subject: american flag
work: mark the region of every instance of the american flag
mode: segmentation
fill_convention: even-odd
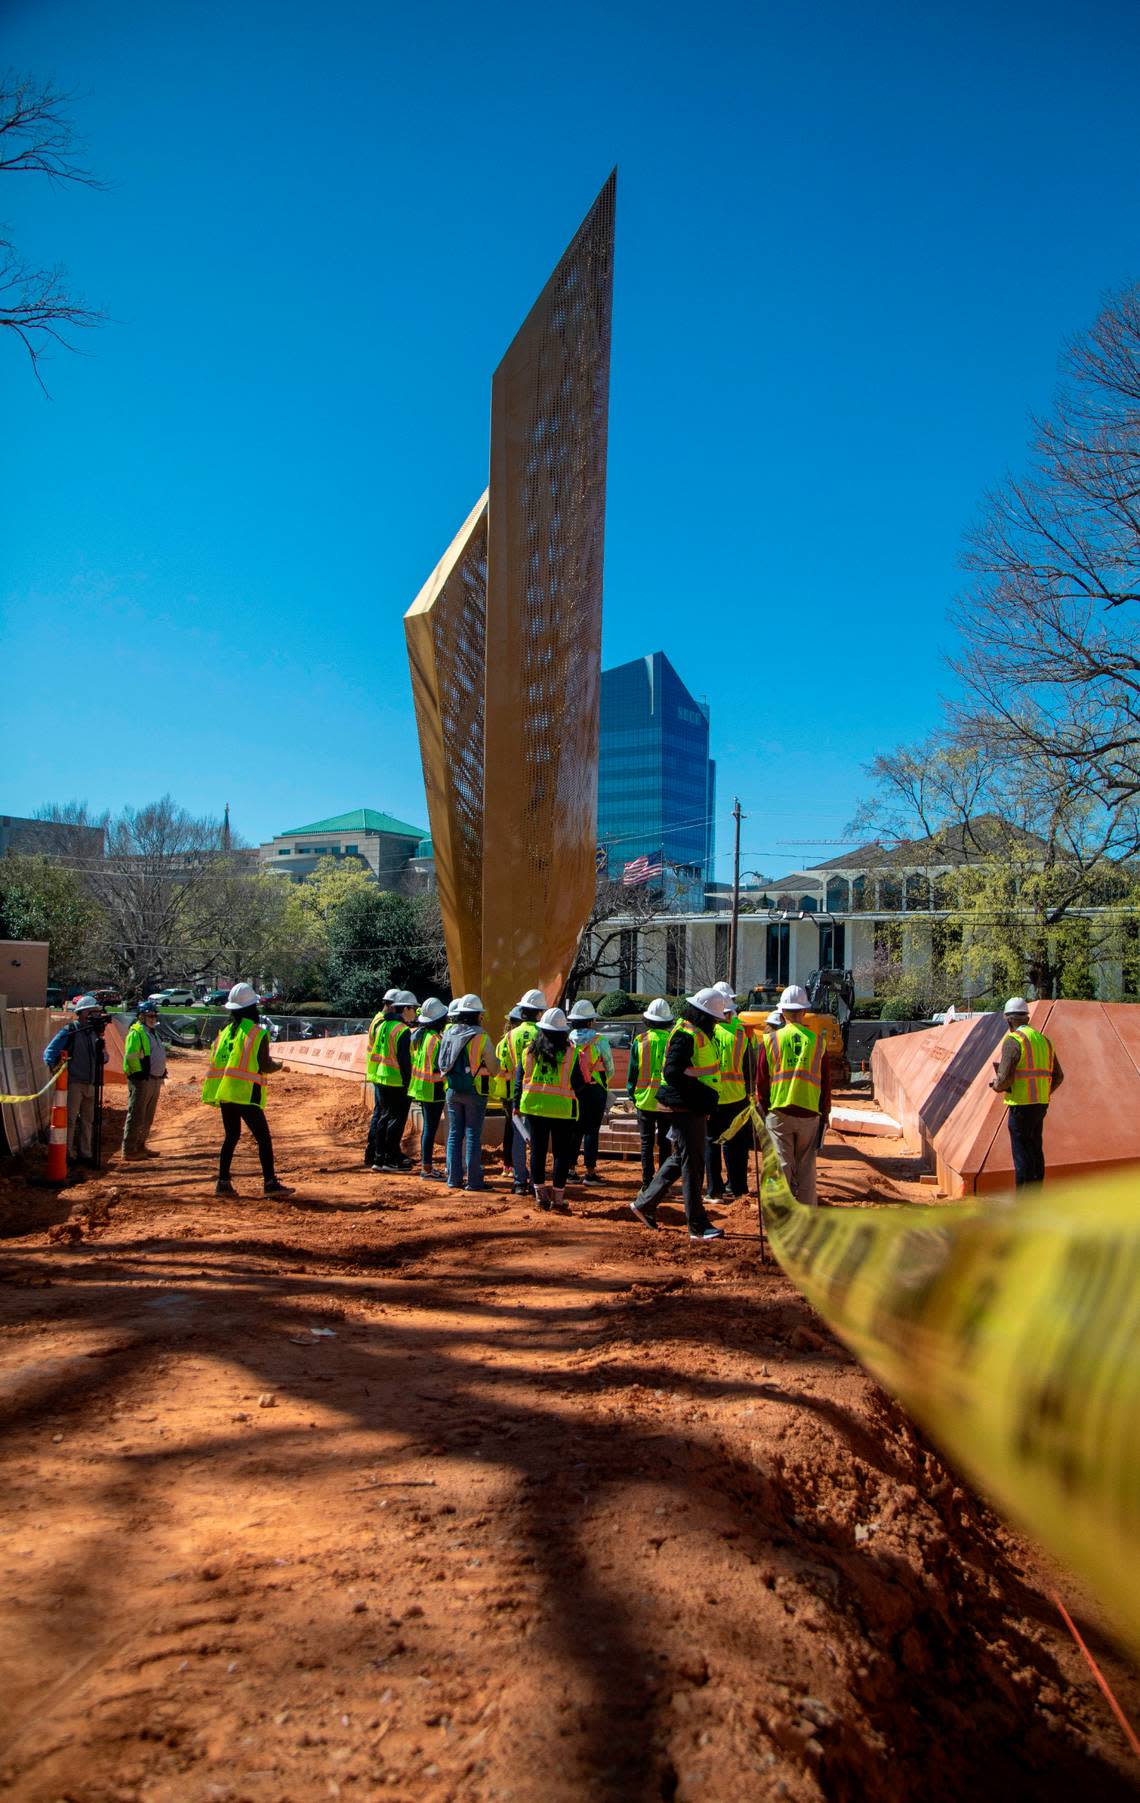
[[[650,856],[645,854],[623,866],[622,881],[624,886],[638,886],[647,882],[652,878],[663,875],[663,852],[658,852]]]

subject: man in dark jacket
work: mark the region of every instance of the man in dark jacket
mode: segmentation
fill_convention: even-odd
[[[672,1030],[665,1054],[663,1077],[658,1093],[658,1111],[668,1117],[672,1152],[646,1187],[629,1206],[646,1227],[657,1228],[656,1211],[661,1199],[679,1177],[683,1180],[684,1203],[690,1241],[707,1242],[723,1237],[722,1230],[711,1225],[702,1202],[708,1118],[717,1104],[720,1059],[714,1036],[716,1025],[725,1019],[725,997],[717,990],[705,987],[688,999]]]
[[[52,1038],[43,1053],[44,1061],[54,1072],[66,1056],[68,1060],[68,1151],[75,1163],[91,1166],[94,1162],[94,1119],[97,1091],[107,1056],[103,1038],[106,1022],[97,999],[89,994],[80,997],[75,1005],[74,1020]]]

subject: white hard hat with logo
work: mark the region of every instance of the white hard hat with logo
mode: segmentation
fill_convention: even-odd
[[[672,1012],[664,998],[656,998],[649,1003],[642,1016],[646,1021],[656,1024],[671,1024],[674,1018]]]
[[[90,993],[77,997],[72,1006],[75,1013],[100,1010],[100,1004],[95,996]]]
[[[707,987],[700,989],[693,995],[686,998],[689,1004],[719,1020],[723,1020],[727,1012],[726,1002],[724,994],[716,988]]]
[[[798,985],[790,985],[784,989],[780,997],[778,1006],[781,1011],[793,1010],[806,1011],[809,1007],[809,1000],[805,989]]]
[[[547,1006],[545,994],[540,989],[529,989],[521,998],[518,1006],[526,1009],[539,1010],[545,1010]]]
[[[1011,997],[1004,1005],[1003,1013],[1007,1016],[1028,1016],[1030,1011],[1029,1004],[1023,997]]]
[[[566,1016],[561,1008],[554,1007],[546,1010],[543,1014],[538,1024],[543,1030],[558,1032],[569,1032],[569,1024]]]
[[[569,1013],[569,1021],[591,1021],[597,1018],[593,1005],[587,999],[580,999],[574,1003]]]
[[[420,1008],[418,1018],[420,1024],[429,1025],[446,1017],[447,1009],[439,998],[429,997],[424,1002]]]
[[[239,982],[232,987],[224,1005],[225,1009],[232,1011],[243,1010],[257,1005],[259,1000],[257,993],[249,983]]]

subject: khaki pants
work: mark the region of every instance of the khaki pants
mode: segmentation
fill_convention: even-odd
[[[67,1095],[68,1119],[68,1148],[73,1159],[93,1157],[94,1143],[94,1115],[96,1084],[77,1081],[69,1076]]]
[[[122,1147],[124,1156],[139,1153],[145,1149],[153,1121],[163,1079],[156,1077],[140,1077],[128,1081],[128,1102],[125,1120]]]
[[[774,1141],[780,1162],[792,1192],[804,1206],[817,1207],[816,1176],[817,1143],[820,1121],[819,1115],[801,1116],[793,1115],[781,1110],[773,1110],[766,1116],[766,1126]]]

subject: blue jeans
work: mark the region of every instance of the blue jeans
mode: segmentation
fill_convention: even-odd
[[[487,1099],[475,1093],[450,1091],[447,1098],[448,1128],[446,1155],[448,1185],[454,1187],[464,1187],[464,1167],[467,1175],[466,1188],[471,1191],[484,1188],[481,1158],[481,1137]]]

